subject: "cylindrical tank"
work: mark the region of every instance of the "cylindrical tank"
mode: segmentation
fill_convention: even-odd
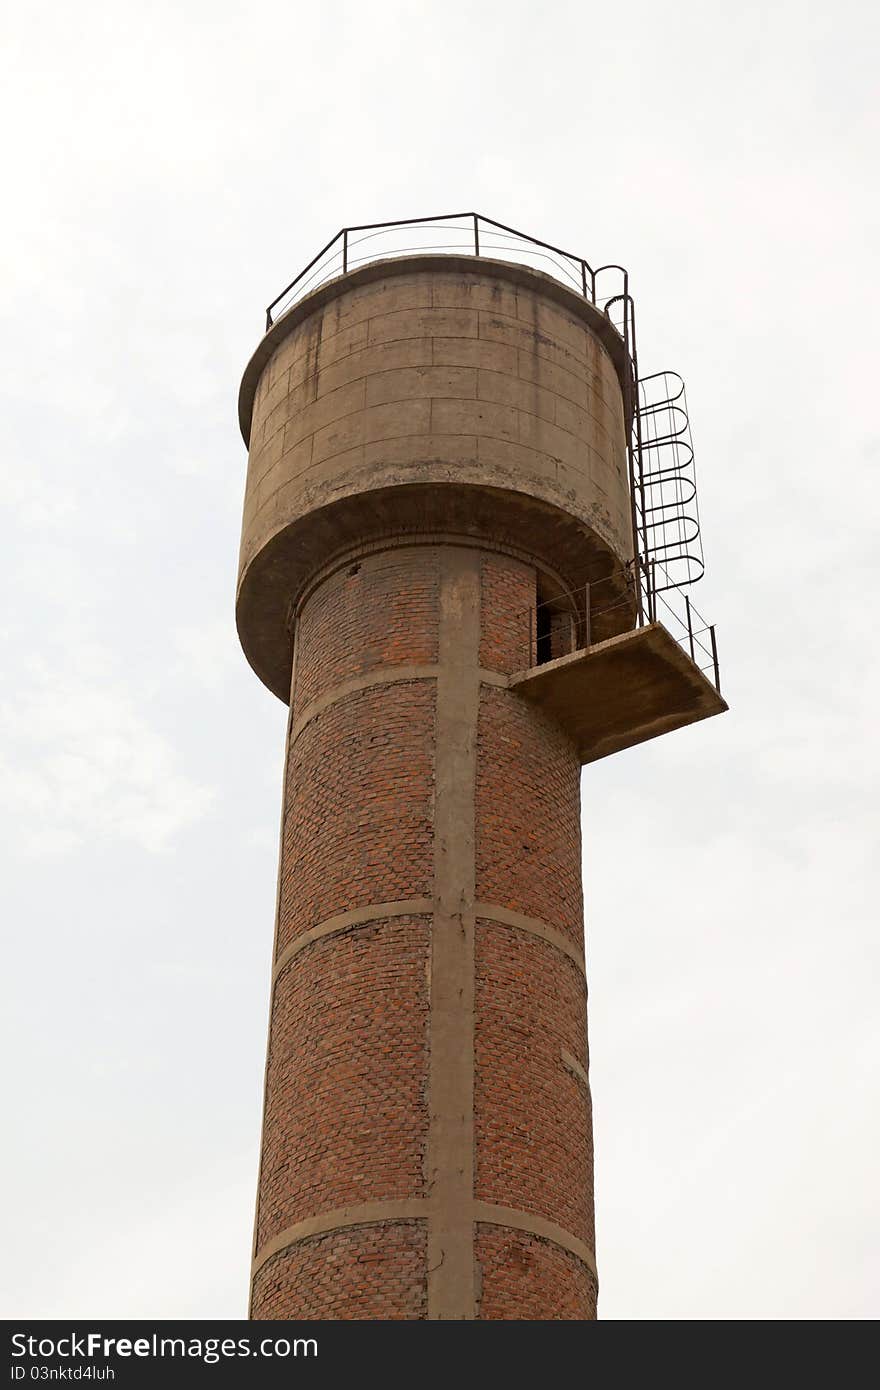
[[[604,619],[609,636],[633,621],[623,572],[631,554],[620,340],[601,313],[553,280],[517,265],[424,255],[370,266],[333,281],[300,303],[267,334],[244,375],[241,424],[250,444],[238,604],[239,632],[249,660],[268,687],[290,702],[263,1138],[253,1257],[252,1316],[262,1318],[588,1319],[596,1316],[596,1299],[577,752],[561,727],[510,688],[509,677],[540,661],[537,596],[551,595],[577,619],[576,587],[588,576],[624,596]]]
[[[624,343],[604,314],[553,278],[517,265],[457,256],[422,256],[374,263],[327,283],[295,306],[266,334],[244,373],[239,402],[240,424],[249,450],[236,615],[242,644],[255,671],[281,699],[288,699],[291,661],[290,608],[311,574],[336,553],[383,536],[437,532],[484,539],[541,561],[565,585],[600,581],[601,610],[613,613],[603,637],[631,626],[632,607],[612,601],[627,590],[620,572],[633,553],[622,388]]]

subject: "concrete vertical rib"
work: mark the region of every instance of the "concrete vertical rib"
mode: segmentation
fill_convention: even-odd
[[[434,885],[431,963],[428,1173],[428,1318],[438,1320],[475,1318],[473,1193],[474,1187],[474,945],[475,923],[475,794],[477,720],[479,708],[480,552],[448,547],[441,558],[439,642],[436,707]]]

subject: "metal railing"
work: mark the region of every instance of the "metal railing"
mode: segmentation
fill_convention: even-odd
[[[342,228],[266,308],[266,330],[303,297],[332,278],[374,261],[431,253],[489,256],[502,251],[500,258],[544,270],[606,312],[623,337],[629,273],[618,265],[591,266],[584,258],[476,213],[462,213]]]
[[[688,596],[671,583],[660,562],[654,560],[650,585],[633,564],[538,602],[521,612],[516,622],[522,669],[529,669],[555,659],[587,649],[611,634],[630,630],[635,609],[637,627],[660,622],[699,670],[711,680],[718,693],[722,693],[715,625],[707,623]],[[642,587],[641,605],[636,605],[636,575]]]
[[[474,212],[343,227],[266,308],[266,331],[308,294],[326,282],[368,263],[420,254],[440,253],[495,258],[543,270],[600,310],[619,334],[624,352],[623,399],[627,431],[627,449],[633,547],[638,578],[634,591],[639,623],[654,611],[662,594],[696,582],[704,572],[693,453],[683,379],[676,372],[666,371],[639,377],[634,300],[630,293],[628,270],[615,263],[595,267],[583,257]]]
[[[718,655],[715,624],[708,624],[686,594],[670,582],[663,566],[656,559],[651,565],[663,572],[665,583],[658,585],[653,575],[650,590],[650,605],[647,615],[649,622],[662,622],[681,648],[686,651],[699,670],[711,678],[717,692],[721,695],[720,669]]]

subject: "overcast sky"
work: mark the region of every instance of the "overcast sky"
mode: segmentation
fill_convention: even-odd
[[[877,336],[877,6],[867,3],[461,3],[97,3],[54,0],[10,11],[0,106],[4,134],[3,313],[3,682],[0,690],[6,1213],[0,1298],[6,1317],[243,1317],[259,1142],[285,711],[250,672],[236,642],[233,599],[246,454],[235,422],[238,378],[262,331],[264,306],[341,225],[472,208],[632,273],[642,372],[673,366],[687,378],[708,570],[693,598],[717,627],[729,714],[604,761],[584,773],[584,839],[601,1317],[621,1319],[867,1318],[878,1314],[877,714],[876,551],[878,521]]]

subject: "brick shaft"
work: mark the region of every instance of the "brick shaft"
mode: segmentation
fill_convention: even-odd
[[[259,1318],[594,1319],[596,1312],[591,1133],[581,879],[578,756],[561,729],[505,686],[505,676],[521,668],[539,563],[466,539],[397,537],[338,561],[310,586],[296,614],[266,1095],[254,1249],[252,1316]]]

